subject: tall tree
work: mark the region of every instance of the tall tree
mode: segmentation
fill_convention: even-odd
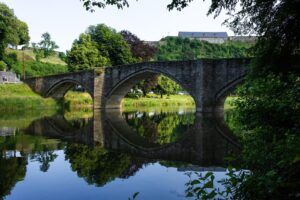
[[[67,51],[67,56],[66,61],[68,65],[69,71],[77,71],[89,69],[96,67],[107,66],[110,66],[109,59],[100,55],[99,54],[97,47],[97,43],[91,40],[91,36],[88,34],[81,34],[78,40],[75,40],[70,51]]]
[[[8,44],[10,44],[14,46],[20,45],[27,44],[30,40],[28,32],[28,27],[26,23],[21,21],[15,16],[13,11],[6,5],[4,3],[0,3],[0,60],[2,60],[3,59],[4,51]]]
[[[91,35],[91,37],[92,41],[96,42],[99,53],[101,56],[109,58],[109,62],[112,66],[119,65],[128,64],[137,61],[132,56],[129,45],[126,42],[123,38],[121,34],[117,33],[116,30],[113,29],[103,24],[97,24],[99,25],[89,27],[86,33],[90,35]]]

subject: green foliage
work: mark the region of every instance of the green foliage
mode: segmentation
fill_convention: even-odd
[[[0,3],[0,60],[2,60],[4,55],[5,48],[6,48],[8,44],[14,45],[14,46],[28,43],[29,41],[28,27],[26,23],[19,20],[14,14],[13,10],[9,9],[4,3]]]
[[[130,157],[124,154],[119,153],[115,152],[109,152],[101,148],[96,148],[92,149],[85,145],[75,144],[68,144],[65,151],[66,158],[71,164],[72,171],[76,171],[79,177],[83,177],[89,184],[94,184],[97,186],[102,186],[120,176],[123,175],[130,166]]]
[[[42,34],[42,39],[38,44],[34,43],[32,43],[33,50],[36,55],[36,60],[39,61],[40,61],[41,58],[46,58],[50,56],[55,54],[55,49],[59,48],[59,47],[55,42],[51,40],[51,37],[49,33],[47,32]]]
[[[156,59],[160,61],[183,60],[187,60],[205,58],[236,58],[247,57],[251,56],[250,48],[254,45],[250,43],[232,42],[227,42],[223,44],[215,44],[209,43],[205,41],[201,41],[194,39],[185,38],[179,37],[166,37],[161,40],[157,48]]]
[[[67,51],[67,59],[66,59],[68,66],[69,71],[74,72],[72,71],[77,71],[91,69],[97,67],[107,66],[111,64],[109,64],[109,59],[105,57],[100,55],[98,50],[97,47],[97,43],[91,40],[91,35],[87,34],[81,34],[78,40],[75,40],[70,51]]]
[[[300,183],[296,177],[300,176],[299,170],[300,164],[300,138],[299,140],[300,125],[299,121],[300,117],[300,105],[299,101],[300,97],[300,77],[292,74],[282,75],[269,74],[269,76],[246,80],[245,84],[238,89],[237,93],[238,97],[234,102],[235,109],[226,117],[234,131],[241,139],[243,144],[243,150],[241,168],[247,169],[251,170],[251,174],[235,177],[237,183],[239,183],[233,192],[234,198],[245,199],[269,199],[274,198],[283,199],[288,197],[292,199],[296,197]]]
[[[178,92],[183,90],[182,89],[180,85],[179,85],[175,82],[169,78],[164,76],[159,76],[158,79],[159,90],[161,91],[158,91],[162,94],[168,94],[166,95],[175,94]]]
[[[117,8],[121,9],[125,6],[127,6],[128,7],[129,5],[127,1],[128,0],[103,0],[99,1],[95,0],[80,0],[83,1],[83,4],[87,11],[88,10],[92,12],[94,12],[94,11],[93,7],[96,6],[101,8],[105,8],[107,4],[108,5],[116,5],[117,7]]]
[[[132,63],[137,61],[133,58],[130,49],[129,45],[127,44],[122,35],[118,33],[113,29],[103,24],[101,24],[94,26],[90,26],[87,31],[87,32],[91,37],[92,41],[96,42],[97,43],[97,47],[100,55],[107,58],[108,59],[111,66],[122,65]]]
[[[66,61],[68,64],[70,71],[75,71],[89,69],[97,67],[103,67],[119,65],[127,64],[136,62],[140,60],[140,58],[134,58],[131,53],[130,46],[126,42],[121,34],[118,33],[113,29],[103,24],[99,24],[95,26],[90,26],[85,34],[81,34],[78,40],[75,40],[71,50],[67,52],[67,57]]]
[[[60,52],[59,51],[58,56],[62,61],[66,61],[67,56],[66,53],[62,52]]]
[[[26,172],[27,158],[21,157],[22,158],[15,157],[9,158],[5,158],[3,154],[2,153],[4,149],[0,147],[0,171],[1,169],[0,178],[0,186],[1,184],[0,191],[0,197],[1,199],[6,196],[9,195],[12,189],[16,184],[18,182],[23,180],[25,176]]]
[[[24,62],[25,66],[25,69],[26,77],[28,77],[45,76],[50,75],[64,73],[65,73],[69,70],[67,70],[67,66],[64,65],[54,64],[45,63],[33,61],[26,61]],[[22,62],[16,62],[16,63],[10,66],[10,69],[14,71],[17,74],[22,74]]]
[[[120,33],[128,44],[130,46],[131,52],[133,56],[134,57],[143,61],[149,61],[154,58],[155,52],[156,51],[155,47],[148,44],[142,41],[135,35],[129,31],[124,30],[120,32]]]
[[[185,115],[177,115],[177,113],[161,113],[157,114],[157,113],[152,116],[148,116],[146,112],[140,118],[136,117],[136,113],[124,113],[124,117],[129,125],[135,130],[137,134],[145,139],[148,143],[161,144],[168,144],[177,141],[182,138],[184,134],[187,129],[187,127],[194,123],[195,117],[193,113],[189,113]]]
[[[6,64],[2,61],[0,61],[0,71],[5,71],[6,69]]]

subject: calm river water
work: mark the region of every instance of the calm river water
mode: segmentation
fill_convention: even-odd
[[[208,171],[213,171],[216,177],[215,182],[225,177],[226,171],[225,156],[239,152],[239,145],[224,125],[220,118],[210,115],[195,114],[194,109],[180,108],[170,109],[135,110],[126,112],[110,111],[105,112],[97,110],[92,113],[80,112],[74,113],[54,114],[50,116],[37,117],[29,114],[24,114],[16,116],[4,115],[0,118],[0,199],[26,199],[31,200],[64,199],[117,199],[133,199],[134,194],[137,194],[136,199],[144,200],[165,199],[186,199],[186,183],[190,180],[189,173],[192,178],[197,176],[193,172],[199,172],[204,174]]]

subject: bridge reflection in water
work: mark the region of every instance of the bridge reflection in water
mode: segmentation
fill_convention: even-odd
[[[215,114],[201,114],[199,113],[195,114],[195,119],[194,124],[187,129],[183,136],[177,141],[167,144],[157,144],[148,142],[146,139],[136,134],[134,130],[129,126],[118,110],[112,110],[106,111],[95,110],[93,118],[84,120],[83,122],[77,124],[68,122],[62,115],[58,115],[51,117],[46,117],[35,121],[27,128],[26,133],[73,142],[80,143],[95,147],[100,146],[106,149],[126,153],[145,158],[160,160],[180,161],[203,166],[226,166],[224,158],[228,155],[233,154],[238,154],[240,150],[238,141],[230,132],[223,120],[223,116],[218,116]]]

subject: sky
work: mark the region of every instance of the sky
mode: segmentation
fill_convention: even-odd
[[[215,19],[211,16],[206,15],[211,1],[194,0],[190,5],[182,11],[167,11],[167,5],[172,0],[129,0],[130,7],[122,10],[110,6],[103,9],[98,9],[93,13],[86,11],[80,0],[0,0],[0,2],[7,4],[14,12],[17,17],[28,24],[31,42],[40,42],[42,33],[49,32],[52,38],[59,46],[59,51],[64,51],[70,49],[74,40],[90,26],[103,23],[119,31],[124,30],[128,30],[136,35],[141,39],[147,41],[156,41],[166,36],[176,36],[179,31],[203,31],[207,32],[214,31],[226,31],[229,35],[233,35],[233,32],[225,26],[221,26],[226,17],[223,13]]]

